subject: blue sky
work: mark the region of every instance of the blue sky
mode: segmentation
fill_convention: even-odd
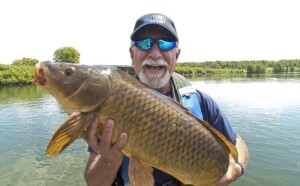
[[[297,0],[191,0],[184,1],[180,0],[154,0],[150,1],[142,0],[112,0],[108,1],[90,0],[11,0],[0,2],[0,63],[9,65],[13,60],[25,57],[34,58],[40,60],[52,60],[54,51],[61,47],[74,47],[81,53],[81,64],[131,64],[128,50],[130,43],[129,37],[133,29],[134,24],[137,18],[145,13],[157,12],[165,14],[174,20],[180,40],[181,55],[178,62],[196,61],[237,60],[265,60],[300,59],[300,28],[299,24],[300,12]]]

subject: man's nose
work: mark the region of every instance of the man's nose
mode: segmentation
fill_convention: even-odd
[[[149,57],[151,57],[153,59],[159,59],[161,56],[161,51],[156,43],[154,43],[153,46],[149,52]]]

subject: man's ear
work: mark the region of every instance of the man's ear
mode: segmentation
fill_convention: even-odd
[[[180,55],[181,49],[179,47],[176,54],[176,59],[177,61]]]
[[[133,62],[133,56],[134,54],[133,47],[130,47],[129,50],[131,59]]]

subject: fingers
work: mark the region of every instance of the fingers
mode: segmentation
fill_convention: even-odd
[[[101,140],[99,140],[96,134],[97,134],[97,129],[99,125],[99,118],[95,117],[91,124],[87,129],[85,133],[84,138],[89,145],[93,150],[95,152],[102,155],[105,154],[113,154],[118,153],[116,154],[122,153],[122,150],[126,144],[128,139],[128,135],[126,133],[122,133],[119,137],[119,138],[116,144],[112,145],[111,142],[114,126],[114,121],[110,119],[107,120],[104,127],[101,137]]]
[[[116,146],[116,149],[117,147],[120,152],[124,147],[126,144],[128,139],[128,135],[126,133],[122,133],[120,136],[118,141],[115,146]]]
[[[219,180],[215,183],[216,185],[217,186],[226,186],[233,182],[237,179],[240,174],[237,174],[237,169],[241,169],[242,168],[233,161],[230,161],[229,164],[228,169],[225,175]]]
[[[108,119],[105,124],[105,125],[102,135],[100,145],[100,149],[105,149],[105,150],[109,148],[110,148],[112,135],[113,131],[114,123],[114,121],[110,119]]]
[[[85,139],[86,141],[89,145],[95,152],[99,153],[99,142],[97,137],[96,134],[99,123],[99,118],[96,116],[89,127],[88,128],[85,135]]]

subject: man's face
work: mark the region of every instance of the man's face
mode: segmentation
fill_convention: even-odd
[[[175,71],[176,64],[181,50],[176,47],[172,49],[167,51],[163,51],[159,49],[158,44],[154,43],[153,47],[147,51],[142,50],[135,46],[130,48],[130,52],[133,66],[136,74],[142,82],[152,88],[157,89],[161,89],[169,85],[170,78],[171,74]],[[146,38],[159,39],[166,39],[171,38],[169,33],[165,30],[160,28],[147,28],[137,35],[138,40]]]

